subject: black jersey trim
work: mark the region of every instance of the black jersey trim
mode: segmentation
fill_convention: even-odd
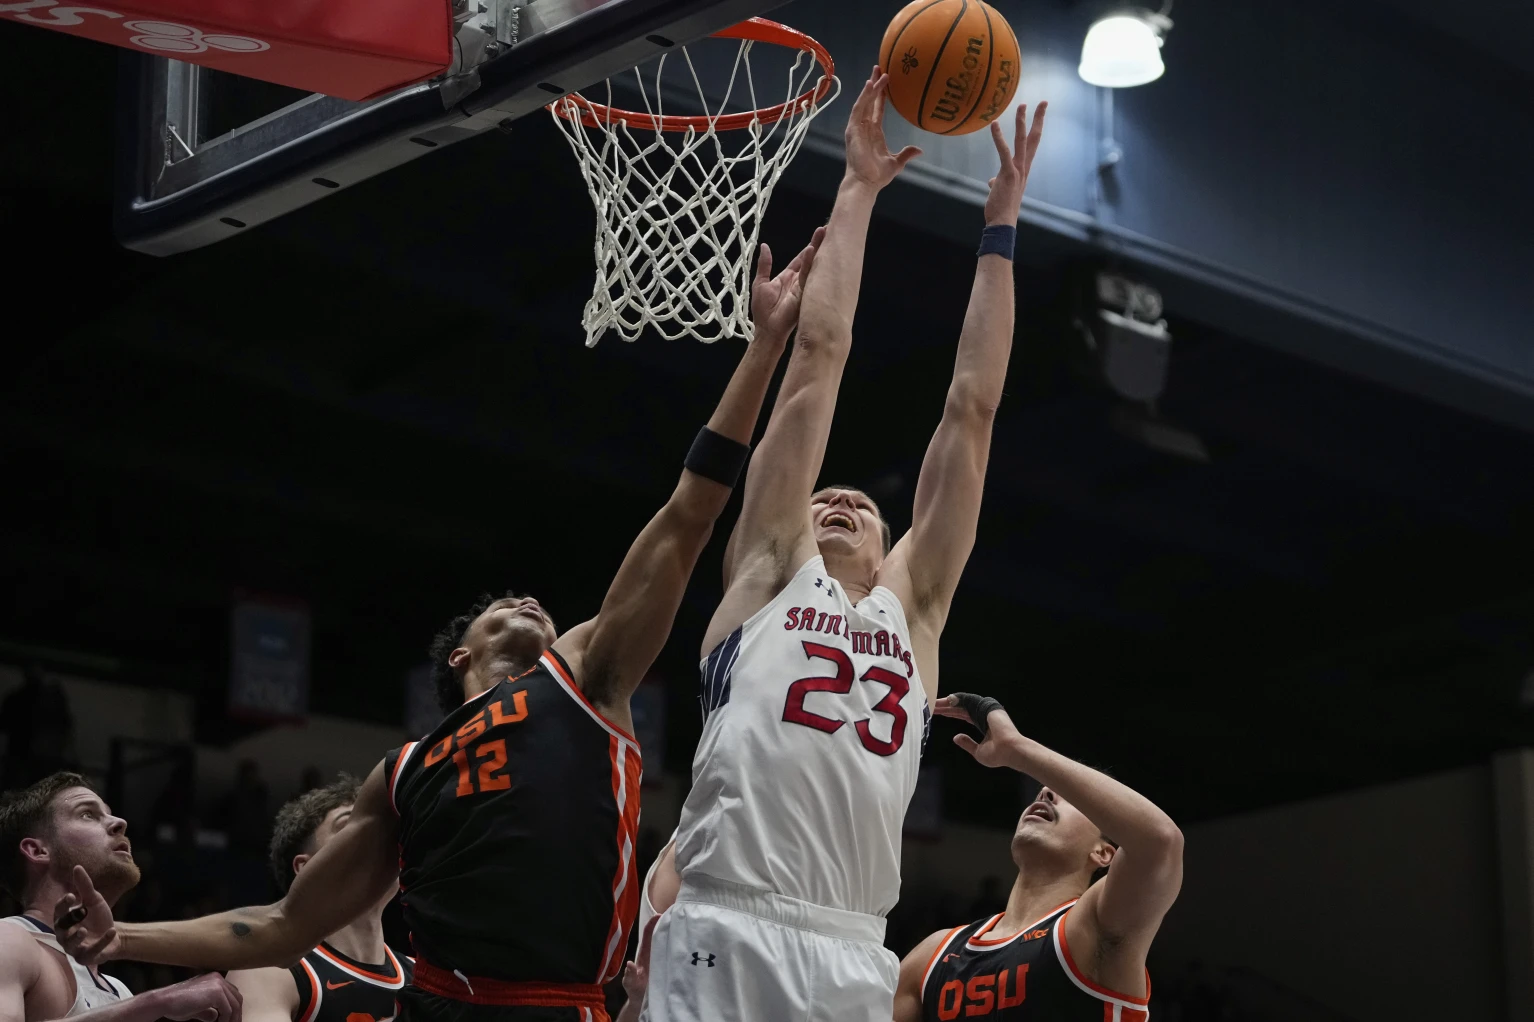
[[[314,949],[314,953],[325,959],[328,964],[358,979],[371,985],[391,990],[401,990],[405,984],[404,970],[390,948],[385,947],[387,962],[382,964],[393,968],[392,978],[372,971],[375,966],[357,962],[329,945],[323,943]]]
[[[1025,925],[1009,936],[986,941],[980,939],[986,933],[1003,918],[1004,913],[994,916],[972,934],[966,941],[966,946],[972,950],[985,952],[993,951],[1010,944],[1026,934],[1037,929],[1075,905],[1079,899],[1073,899],[1058,906],[1050,912],[1031,923]]]
[[[556,681],[588,714],[592,719],[616,738],[634,747],[636,753],[639,748],[637,740],[631,735],[606,718],[591,702],[575,683],[571,672],[562,657],[551,649],[542,656],[541,661]]]
[[[919,994],[921,1000],[925,1003],[925,991],[931,975],[938,965],[944,952],[961,933],[974,924],[956,926],[945,936],[929,960],[923,974]]]
[[[399,752],[389,783],[389,794],[391,805],[397,816],[399,815],[396,794],[405,763],[420,743],[416,741],[412,741],[405,744]]]
[[[298,963],[307,975],[311,985],[312,997],[307,1009],[296,1022],[312,1022],[318,1015],[323,998],[323,987],[313,967],[308,961],[307,956]]]
[[[1150,975],[1146,969],[1146,995],[1143,999],[1111,990],[1094,982],[1078,969],[1068,950],[1068,939],[1064,934],[1066,914],[1056,921],[1052,932],[1054,948],[1063,970],[1077,988],[1098,1000],[1128,1010],[1144,1013],[1148,1009],[1150,993]]]
[[[728,703],[730,698],[733,670],[738,659],[744,626],[736,629],[711,652],[701,666],[700,704],[704,721],[714,712]]]

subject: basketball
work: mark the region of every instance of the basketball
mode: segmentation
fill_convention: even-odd
[[[918,0],[904,9],[893,21],[885,35],[880,52],[880,66],[890,75],[889,102],[905,119],[920,128],[942,135],[965,135],[981,130],[1010,108],[1020,79],[1020,48],[1011,26],[995,9],[980,0]]]

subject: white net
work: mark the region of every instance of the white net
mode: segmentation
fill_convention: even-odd
[[[607,82],[605,105],[598,107],[579,96],[568,97],[549,107],[578,160],[596,207],[596,283],[583,317],[589,348],[610,330],[631,343],[649,328],[669,340],[690,337],[708,343],[729,337],[751,340],[750,292],[761,222],[777,183],[802,146],[813,119],[841,90],[834,76],[827,80],[814,54],[800,50],[790,69],[781,113],[729,114],[732,103],[761,110],[750,61],[754,42],[742,40],[721,99],[712,103],[687,48],[680,53],[703,113],[690,109],[686,131],[662,130],[679,126],[680,118],[666,118],[665,56],[657,60],[653,78],[636,67],[632,75],[645,112],[612,111],[613,82]]]

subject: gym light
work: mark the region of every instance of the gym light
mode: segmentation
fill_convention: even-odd
[[[1086,36],[1078,72],[1082,79],[1092,85],[1114,88],[1132,87],[1149,83],[1161,77],[1165,70],[1160,51],[1164,34],[1171,26],[1171,21],[1163,15],[1139,10],[1118,12],[1101,18],[1092,24]]]

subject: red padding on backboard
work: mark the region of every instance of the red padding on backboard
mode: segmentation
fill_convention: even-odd
[[[101,0],[0,0],[0,18],[59,30],[117,46],[138,49],[244,76],[352,100],[366,99],[441,74],[451,62],[453,28],[449,0]]]

